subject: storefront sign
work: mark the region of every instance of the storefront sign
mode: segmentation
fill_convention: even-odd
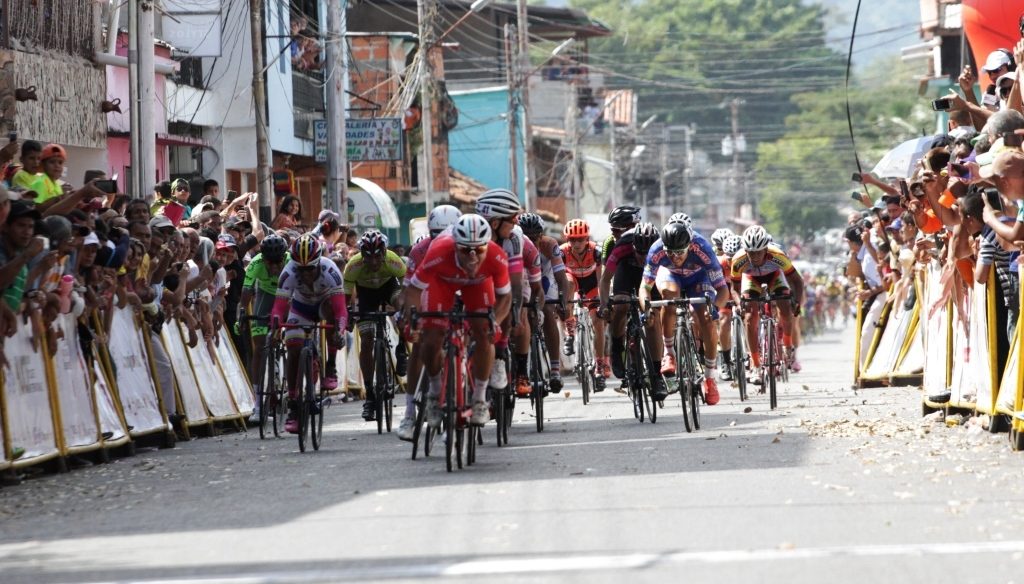
[[[352,161],[378,161],[399,160],[403,158],[402,118],[370,118],[366,119],[346,119],[346,138],[347,160]]]

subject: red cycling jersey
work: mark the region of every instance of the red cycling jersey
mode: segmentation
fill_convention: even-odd
[[[411,249],[408,255],[406,264],[407,270],[403,282],[403,286],[409,286],[417,268],[423,261],[432,242],[435,238],[428,237],[415,244]]]
[[[443,233],[433,241],[412,279],[412,285],[425,290],[421,307],[426,311],[450,311],[454,303],[455,293],[461,290],[463,303],[468,312],[482,311],[494,306],[497,295],[510,294],[511,288],[509,273],[508,258],[499,245],[488,241],[486,255],[474,276],[469,276],[460,265],[454,237]],[[446,319],[425,319],[423,326],[447,328]]]
[[[563,259],[566,270],[573,278],[578,280],[590,276],[596,272],[597,265],[600,261],[600,254],[594,241],[588,241],[584,252],[581,257],[577,257],[572,250],[571,243],[565,243],[560,246],[563,253]]]

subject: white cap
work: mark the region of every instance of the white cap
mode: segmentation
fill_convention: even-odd
[[[1006,52],[997,50],[990,53],[987,58],[985,64],[982,68],[983,71],[994,71],[1004,66],[1008,66],[1011,61],[1009,54]]]
[[[1003,81],[1007,81],[1016,82],[1016,72],[1007,72],[998,77],[995,83],[998,87],[1002,85]]]
[[[100,241],[98,237],[94,232],[90,232],[89,234],[85,236],[83,242],[83,246],[88,245],[99,245]]]

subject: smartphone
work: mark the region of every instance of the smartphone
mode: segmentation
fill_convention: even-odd
[[[989,107],[995,107],[999,105],[999,100],[998,96],[993,93],[985,93],[982,98],[982,105]]]
[[[903,200],[910,200],[910,193],[908,184],[905,179],[899,179],[899,185],[901,196]]]
[[[14,143],[17,141],[18,137],[18,133],[16,132],[10,132],[8,136],[9,142],[10,143]]]
[[[861,173],[855,172],[854,172],[851,177],[851,181],[859,183],[863,182],[862,181],[862,177]]]
[[[1003,210],[1002,201],[997,189],[993,188],[988,188],[983,191],[983,195],[988,203],[994,210],[1001,211]]]
[[[949,167],[954,174],[959,177],[969,177],[970,172],[968,167],[965,164],[951,163]]]
[[[236,190],[229,190],[227,194],[227,198],[229,201],[233,201],[235,199],[239,196]]]
[[[948,111],[952,109],[952,105],[953,103],[951,98],[940,98],[932,101],[932,107],[934,111]]]
[[[94,184],[96,188],[106,193],[111,194],[117,194],[117,183],[116,179],[108,179],[106,180],[97,180]]]
[[[852,191],[850,194],[850,198],[854,200],[859,201],[861,200],[861,195],[859,191]]]

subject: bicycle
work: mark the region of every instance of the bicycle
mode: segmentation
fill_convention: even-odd
[[[351,313],[354,318],[374,321],[374,341],[373,352],[374,374],[373,386],[378,434],[383,434],[385,427],[389,434],[392,430],[394,399],[398,385],[394,362],[392,358],[390,337],[387,325],[389,317],[394,315],[397,311],[365,311]]]
[[[306,435],[308,430],[313,451],[318,451],[322,442],[324,410],[331,405],[331,399],[326,394],[321,382],[322,364],[318,340],[313,337],[313,333],[334,329],[333,325],[319,323],[306,325],[286,323],[275,323],[275,328],[288,329],[302,329],[304,336],[303,345],[300,353],[299,372],[303,380],[301,395],[297,402],[298,439],[300,452],[306,452]]]
[[[569,302],[575,305],[574,312],[574,317],[576,321],[575,332],[575,353],[576,359],[574,367],[574,375],[581,385],[584,405],[588,404],[590,400],[590,394],[599,387],[603,390],[604,382],[604,377],[597,372],[596,361],[591,354],[594,348],[593,325],[590,313],[590,308],[597,304],[597,300],[580,299]]]
[[[748,358],[746,330],[742,314],[736,302],[730,300],[726,305],[732,308],[731,326],[733,346],[731,350],[732,354],[732,373],[738,389],[740,400],[745,402],[748,398],[747,389],[746,367]]]
[[[284,374],[284,364],[286,359],[285,350],[282,344],[274,340],[273,335],[267,334],[264,341],[264,368],[262,374],[256,377],[262,380],[256,384],[256,400],[259,408],[258,423],[260,440],[267,438],[267,422],[270,421],[270,429],[275,437],[280,437],[281,423],[284,415],[286,380]],[[269,322],[270,318],[246,315],[242,315],[242,321],[246,327],[250,322]]]
[[[657,412],[652,395],[653,389],[661,375],[659,370],[655,368],[647,342],[645,327],[645,317],[641,315],[639,300],[634,294],[627,298],[609,300],[609,305],[629,305],[627,321],[627,347],[625,355],[625,379],[623,380],[634,407],[634,416],[643,424],[646,415],[652,424],[657,421]],[[662,377],[661,383],[665,383]]]
[[[651,307],[675,307],[676,321],[674,350],[676,354],[677,369],[676,376],[679,392],[682,398],[682,406],[685,428],[687,432],[700,429],[700,402],[706,402],[702,385],[705,375],[705,370],[698,352],[698,347],[693,334],[693,318],[690,306],[709,305],[707,297],[697,297],[693,298],[677,298],[650,302]]]
[[[507,374],[506,379],[510,381],[501,388],[489,388],[491,402],[493,406],[494,416],[496,427],[496,442],[499,447],[508,444],[508,433],[511,426],[514,410],[515,395],[512,387],[515,379],[514,360],[510,359],[508,347],[500,349],[496,348],[495,367],[506,367]]]
[[[744,298],[742,303],[746,306],[752,303],[761,314],[758,330],[758,341],[762,359],[759,375],[761,382],[760,394],[767,390],[769,395],[770,409],[777,409],[777,382],[779,378],[785,379],[786,360],[782,350],[778,329],[771,303],[778,300],[789,301],[789,294]]]
[[[442,367],[443,389],[440,398],[442,413],[442,427],[445,432],[446,469],[451,473],[455,466],[462,470],[464,458],[467,466],[475,463],[477,443],[483,441],[480,428],[467,422],[471,412],[469,405],[472,377],[467,356],[471,351],[465,338],[467,320],[474,318],[488,318],[492,331],[496,326],[493,309],[483,312],[465,312],[461,300],[457,300],[452,311],[411,311],[410,328],[417,329],[419,318],[446,318],[449,322],[443,343],[444,359]],[[426,400],[424,396],[423,405],[417,415],[417,426],[425,421]],[[414,455],[417,435],[414,431]],[[421,375],[422,380],[427,375]]]
[[[525,305],[533,316],[531,328],[528,375],[531,387],[530,401],[535,415],[537,432],[543,432],[544,426],[544,399],[548,395],[551,367],[543,325],[544,312],[540,311],[538,302],[534,300]],[[544,304],[560,304],[562,300],[546,300]]]

